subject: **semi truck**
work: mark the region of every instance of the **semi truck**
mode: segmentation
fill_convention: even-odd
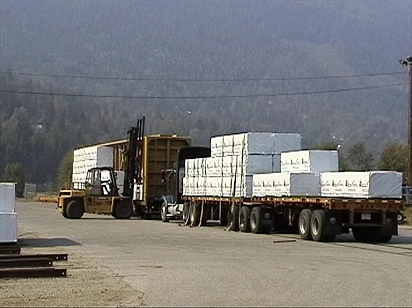
[[[300,150],[300,136],[284,134],[276,135],[283,146],[270,153],[244,153],[244,140],[238,145],[233,135],[228,143],[233,153],[225,154],[227,146],[220,148],[213,143],[210,147],[192,146],[190,137],[184,137],[176,135],[143,135],[144,120],[135,128],[130,130],[128,139],[93,145],[92,148],[105,148],[109,154],[110,160],[105,162],[106,166],[93,166],[87,172],[86,178],[79,181],[78,185],[87,185],[87,189],[74,188],[70,190],[62,190],[59,199],[59,206],[64,217],[69,218],[80,218],[84,212],[111,214],[117,218],[128,218],[133,215],[143,218],[160,217],[164,223],[172,219],[182,219],[185,225],[200,226],[210,222],[218,223],[233,231],[260,233],[281,232],[297,232],[303,240],[333,241],[337,235],[352,232],[355,239],[360,241],[387,242],[398,233],[398,212],[404,209],[404,201],[400,198],[385,197],[375,198],[362,198],[331,196],[327,197],[305,193],[298,195],[280,195],[263,194],[257,195],[246,191],[250,175],[240,169],[235,168],[240,174],[232,175],[227,182],[227,174],[213,174],[214,182],[203,186],[196,182],[197,192],[190,188],[189,178],[200,170],[210,173],[214,167],[206,164],[200,168],[191,164],[195,161],[220,161],[221,167],[225,165],[226,156],[241,158],[246,157],[249,164],[259,167],[269,164],[274,172],[280,171],[279,155],[283,151]],[[110,195],[104,194],[100,188],[93,192],[89,187],[95,187],[91,180],[104,171],[108,171],[112,184]],[[132,204],[125,209],[116,211],[116,206],[119,202]],[[123,188],[116,184],[116,179],[124,177]],[[79,172],[73,174],[73,187],[79,179]],[[72,202],[76,200],[77,210],[69,212]],[[218,182],[218,191],[212,184]]]
[[[285,232],[290,231],[298,233],[303,240],[333,241],[337,235],[352,232],[356,240],[370,242],[389,242],[393,235],[398,235],[398,212],[404,209],[404,202],[401,197],[401,173],[382,172],[366,173],[338,173],[337,153],[328,153],[337,158],[330,164],[325,163],[327,159],[323,152],[313,164],[320,175],[336,177],[343,176],[361,177],[359,186],[355,180],[344,180],[342,186],[348,186],[349,191],[360,191],[359,195],[333,195],[343,187],[329,187],[328,189],[336,188],[336,192],[329,192],[329,196],[321,196],[320,189],[321,184],[318,179],[314,188],[308,179],[319,177],[318,173],[291,173],[297,162],[292,162],[292,166],[285,165],[287,179],[296,175],[302,179],[301,183],[297,183],[298,193],[273,194],[269,192],[249,192],[247,171],[238,168],[239,163],[234,163],[228,171],[224,161],[237,159],[243,160],[247,159],[253,168],[252,154],[238,153],[244,149],[236,150],[235,141],[228,142],[231,153],[225,157],[225,149],[215,152],[214,157],[203,159],[186,159],[185,170],[177,173],[185,178],[177,180],[184,183],[181,209],[185,225],[198,226],[203,225],[210,220],[216,220],[227,226],[229,230],[256,233]],[[164,201],[162,212],[162,220],[167,222],[170,215],[174,214],[176,205]],[[383,188],[385,195],[381,195],[379,190],[369,195],[365,192],[370,181],[371,191],[380,185],[389,186]],[[216,175],[211,164],[217,158],[221,174]],[[261,162],[260,166],[264,164],[262,153],[256,153],[255,160]],[[308,162],[303,159],[299,163],[307,164],[303,167],[308,169]],[[191,189],[190,179],[196,179]],[[317,186],[320,193],[313,193]],[[272,153],[272,158],[276,157],[277,153]],[[287,153],[293,158],[294,153]],[[364,180],[365,175],[371,179]],[[373,176],[378,179],[373,182]],[[217,183],[217,189],[212,184]],[[236,136],[229,136],[235,140]],[[335,171],[329,173],[321,171]],[[326,187],[321,188],[327,192]]]

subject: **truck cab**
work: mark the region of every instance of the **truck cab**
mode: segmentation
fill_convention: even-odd
[[[161,204],[161,218],[163,222],[167,222],[170,219],[182,219],[183,215],[184,203],[182,199],[183,189],[183,180],[185,173],[185,161],[186,159],[210,157],[211,153],[210,147],[194,146],[187,146],[179,149],[177,155],[177,160],[174,164],[174,168],[170,169],[162,170],[162,181],[166,183],[167,190],[165,195],[162,196],[160,200]]]

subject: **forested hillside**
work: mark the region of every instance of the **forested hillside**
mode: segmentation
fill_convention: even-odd
[[[126,137],[127,129],[141,116],[146,115],[146,133],[177,133],[191,136],[196,144],[207,144],[211,135],[253,130],[302,133],[304,147],[313,147],[329,142],[340,144],[342,153],[347,155],[352,146],[362,144],[378,161],[381,150],[388,144],[406,141],[407,121],[406,71],[397,61],[412,54],[412,1],[109,1],[17,1],[1,0],[0,5],[0,178],[7,165],[18,162],[24,165],[27,180],[35,182],[56,181],[58,166],[65,154],[77,146]]]

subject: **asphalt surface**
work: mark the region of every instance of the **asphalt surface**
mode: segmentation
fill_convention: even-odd
[[[177,222],[148,221],[138,219],[116,220],[110,216],[85,214],[81,220],[69,220],[62,217],[55,204],[22,202],[17,204],[20,235],[32,230],[48,241],[50,246],[66,246],[75,245],[96,263],[107,267],[117,276],[122,276],[131,287],[144,293],[144,300],[148,306],[288,306],[358,306],[398,306],[412,307],[412,228],[400,228],[400,236],[393,237],[389,244],[379,245],[356,243],[350,235],[339,236],[334,243],[322,243],[300,240],[297,235],[259,235],[225,231],[222,227],[210,226],[195,228],[183,227]]]

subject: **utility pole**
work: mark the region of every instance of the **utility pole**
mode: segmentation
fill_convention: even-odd
[[[409,92],[408,98],[409,96],[409,104],[408,125],[409,129],[408,140],[408,151],[409,149],[408,164],[407,184],[410,188],[412,185],[412,56],[410,56],[404,60],[399,60],[400,64],[404,66],[408,67],[409,83],[409,89],[408,94]]]

